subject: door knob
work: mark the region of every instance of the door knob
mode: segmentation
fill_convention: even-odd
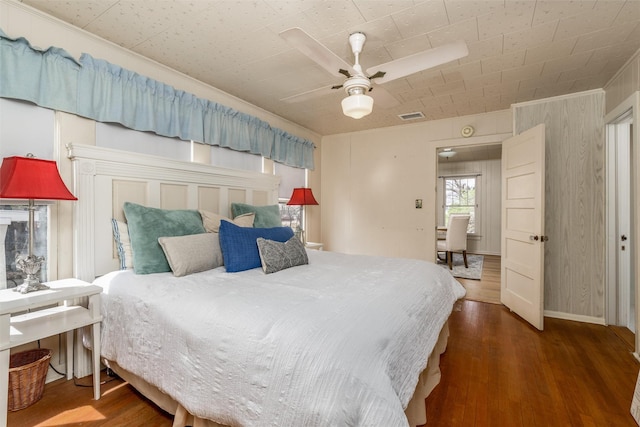
[[[622,236],[621,234],[621,241],[625,241],[627,240],[627,236],[623,234]]]
[[[530,235],[529,239],[533,241],[537,241],[539,240],[539,236],[537,235]]]

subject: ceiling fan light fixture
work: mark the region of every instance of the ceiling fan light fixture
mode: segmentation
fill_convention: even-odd
[[[365,77],[357,75],[350,78],[345,82],[345,91],[348,96],[342,100],[342,104],[343,114],[354,119],[359,119],[371,113],[373,109],[373,98],[367,95],[366,94],[370,87],[370,81]]]
[[[446,148],[444,149],[438,153],[439,156],[445,158],[450,158],[456,155],[458,153],[451,148]]]
[[[355,119],[359,119],[371,113],[373,108],[373,98],[367,95],[361,94],[356,94],[345,97],[342,101],[342,107],[344,115],[348,116]]]

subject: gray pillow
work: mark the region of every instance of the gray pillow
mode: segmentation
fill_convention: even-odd
[[[219,267],[223,265],[223,258],[220,246],[218,233],[205,233],[184,236],[168,237],[162,237],[158,239],[173,273],[176,276],[184,276],[190,274],[208,270]]]
[[[263,271],[268,274],[292,267],[301,265],[308,264],[308,258],[305,247],[299,239],[294,236],[284,243],[262,238],[257,239],[258,248]]]
[[[253,212],[255,216],[253,227],[258,228],[265,228],[282,227],[282,222],[280,216],[280,211],[278,205],[257,206],[240,203],[232,203],[231,206],[232,215],[234,219],[240,215]]]
[[[172,271],[157,238],[206,233],[200,214],[197,210],[167,210],[148,207],[125,201],[123,208],[127,222],[133,255],[133,264],[134,272],[138,274],[146,274]]]

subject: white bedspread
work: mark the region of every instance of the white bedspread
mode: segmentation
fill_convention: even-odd
[[[222,268],[178,278],[169,273],[136,276],[131,270],[114,272],[97,279],[94,283],[104,288],[103,301],[102,355],[154,385],[177,400],[192,414],[231,426],[407,426],[404,408],[411,398],[421,372],[456,299],[464,295],[464,289],[446,270],[425,261],[337,254],[329,252],[309,251],[310,264],[266,275],[259,269],[230,274]]]

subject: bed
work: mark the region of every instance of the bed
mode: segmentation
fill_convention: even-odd
[[[75,208],[76,235],[74,248],[76,276],[104,287],[101,354],[106,364],[162,408],[175,415],[174,426],[344,426],[401,426],[425,424],[425,398],[439,381],[439,357],[445,349],[448,334],[447,321],[456,300],[464,296],[464,289],[446,270],[425,261],[343,254],[307,250],[305,263],[266,275],[261,267],[230,273],[223,266],[179,277],[170,272],[143,274],[119,269],[119,256],[110,228],[111,220],[124,221],[122,206],[132,202],[169,211],[177,209],[207,210],[230,217],[229,206],[235,202],[259,206],[277,203],[278,177],[223,169],[147,156],[134,156],[114,150],[76,145],[68,146],[74,173],[74,190],[79,200]]]

